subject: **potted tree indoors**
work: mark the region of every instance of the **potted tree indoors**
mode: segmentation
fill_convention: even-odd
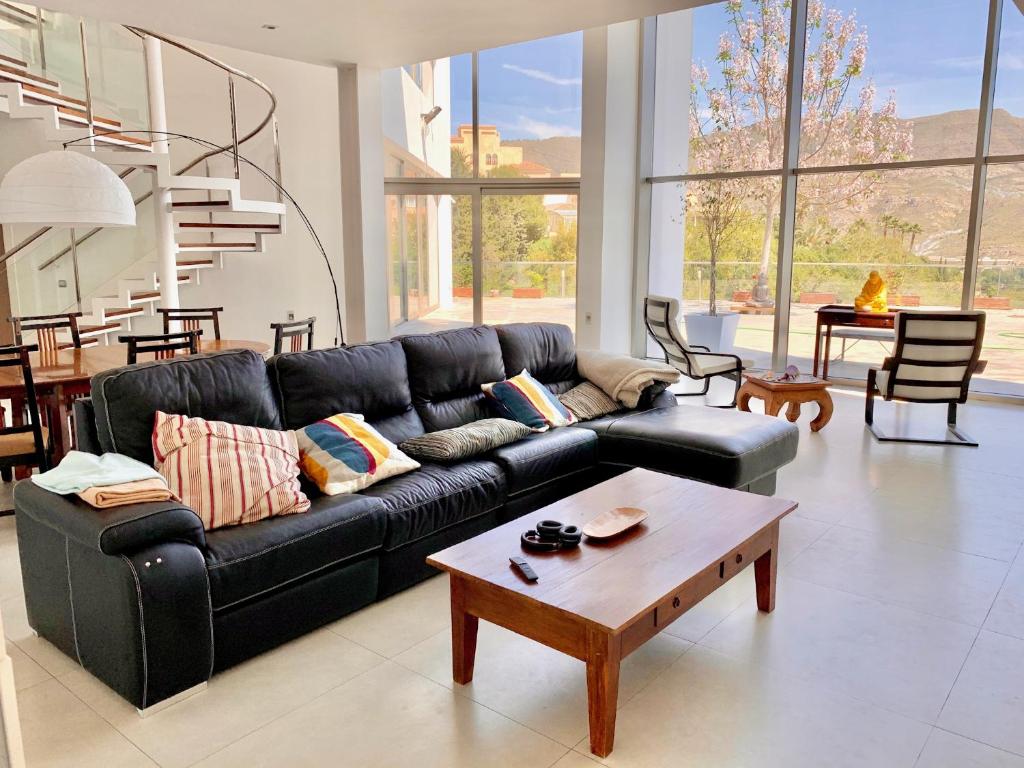
[[[704,346],[713,352],[733,352],[740,314],[735,312],[720,312],[717,305],[717,264],[723,243],[734,226],[741,212],[744,190],[740,181],[731,179],[717,179],[691,183],[689,192],[684,199],[685,207],[693,209],[697,223],[703,231],[709,250],[709,290],[707,311],[686,314],[684,318],[688,343]]]

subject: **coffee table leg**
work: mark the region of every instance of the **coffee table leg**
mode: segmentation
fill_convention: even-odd
[[[619,635],[615,635],[590,628],[587,639],[588,651],[587,670],[588,705],[590,741],[591,752],[600,757],[606,757],[613,749],[621,655],[621,639]]]
[[[811,430],[815,432],[820,431],[830,420],[833,413],[833,402],[829,393],[825,391],[818,397],[817,401],[819,408],[819,413],[810,423]]]
[[[465,598],[462,580],[452,574],[451,581],[452,654],[453,662],[453,680],[459,684],[468,684],[473,678],[479,619],[465,611]]]
[[[777,521],[772,527],[771,540],[771,548],[755,560],[754,564],[757,605],[759,610],[763,612],[770,612],[774,610],[775,600],[778,558],[779,525]]]

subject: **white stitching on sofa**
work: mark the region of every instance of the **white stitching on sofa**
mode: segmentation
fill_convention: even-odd
[[[475,486],[465,486],[451,491],[443,495],[430,498],[430,499],[414,501],[402,507],[395,508],[390,511],[394,512],[403,512],[418,506],[448,498],[452,496],[472,489]],[[483,482],[478,482],[478,486],[483,484]],[[372,498],[380,498],[373,495]],[[494,479],[492,476],[490,479]]]
[[[141,584],[135,567],[131,560],[122,554],[121,558],[127,564],[131,571],[135,582],[138,605],[140,625],[140,631],[142,646],[143,673],[144,675],[142,700],[140,709],[145,709],[147,705],[148,693],[148,659],[144,617]]]
[[[103,528],[99,533],[97,537],[96,548],[102,552],[102,540],[103,536],[107,531],[145,519],[149,517],[173,511],[183,510],[193,513],[201,523],[201,519],[195,511],[183,504],[176,507],[152,511],[148,514],[111,524]]]
[[[77,632],[71,575],[70,571],[69,548],[69,537],[65,536],[65,556],[67,580],[69,595],[69,600],[73,634],[76,656],[80,665],[84,667],[80,650]]]
[[[431,536],[470,521],[475,520],[499,509],[504,506],[504,501],[502,504],[485,510],[475,515],[457,520],[442,527],[431,531],[423,535],[405,542],[391,549],[382,549],[382,552],[388,554],[399,551],[405,547],[423,540]]]
[[[278,549],[306,539],[328,530],[350,523],[353,523],[371,515],[373,511],[351,518],[338,521],[317,530],[306,533],[301,536],[266,548],[258,552],[253,553],[231,560],[222,562],[207,566],[207,570],[212,570],[229,565],[258,557],[270,551]]]

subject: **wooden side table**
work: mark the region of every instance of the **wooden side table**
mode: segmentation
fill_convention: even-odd
[[[777,416],[784,405],[787,405],[786,416],[790,422],[796,422],[801,412],[801,404],[812,402],[819,404],[819,412],[810,424],[811,430],[816,432],[822,429],[829,421],[833,412],[833,402],[827,389],[830,384],[828,381],[807,375],[802,375],[795,381],[778,382],[766,380],[755,374],[744,374],[744,382],[737,395],[737,409],[750,412],[749,404],[750,398],[758,398],[764,401],[766,414]]]

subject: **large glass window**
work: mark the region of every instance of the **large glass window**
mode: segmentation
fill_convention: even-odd
[[[490,323],[541,321],[563,323],[575,329],[576,258],[577,254],[576,195],[521,195],[496,194],[486,196],[483,201],[483,322]]]
[[[728,0],[657,17],[654,51],[653,155],[649,291],[682,297],[687,313],[739,315],[736,334],[717,339],[759,367],[811,366],[817,309],[825,304],[852,305],[872,270],[886,281],[890,308],[985,309],[990,315],[984,357],[993,359],[987,372],[973,381],[977,390],[1007,389],[1000,380],[1024,387],[1024,348],[1015,324],[1024,264],[1024,251],[1017,253],[1014,224],[1024,206],[1024,169],[1015,153],[1024,153],[1024,74],[1024,14],[1019,3],[1003,0],[998,58],[993,57],[990,11],[1000,0]],[[832,377],[860,379],[886,356],[885,345],[863,340],[833,347]],[[790,99],[788,78],[792,9],[806,18],[799,98]],[[790,103],[797,109],[787,120],[799,130],[795,163],[787,164],[785,127]],[[996,81],[994,106],[981,97],[986,58],[992,59]],[[975,185],[975,157],[984,157],[989,185]],[[779,253],[781,222],[794,234]],[[796,196],[780,197],[783,180],[796,185]],[[991,125],[990,146],[978,145],[987,124]],[[788,285],[775,285],[779,273],[793,275]],[[974,296],[964,285],[973,272]]]
[[[582,33],[574,33],[386,71],[381,78],[385,142],[385,186],[389,236],[390,320],[395,333],[484,322],[494,323],[547,319],[575,326],[577,212],[581,155]]]

